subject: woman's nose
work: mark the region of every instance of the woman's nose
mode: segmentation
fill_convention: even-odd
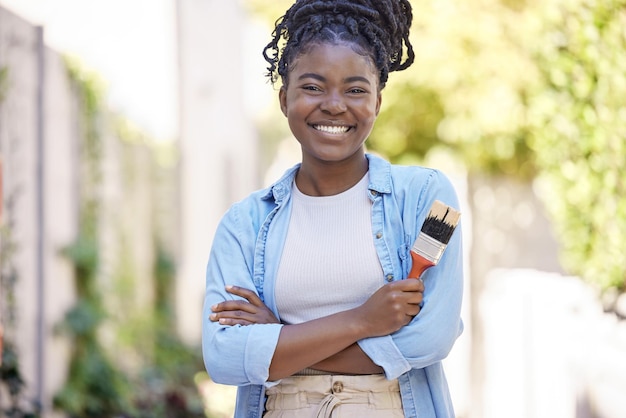
[[[328,93],[324,98],[320,106],[320,109],[325,112],[331,114],[337,114],[345,112],[347,109],[345,102],[341,94],[335,93]]]

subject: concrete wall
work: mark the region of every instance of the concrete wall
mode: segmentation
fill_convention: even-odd
[[[20,368],[25,382],[23,402],[37,401],[42,404],[44,417],[55,416],[51,399],[65,383],[70,356],[69,339],[54,331],[76,300],[73,266],[59,251],[75,241],[78,232],[81,201],[85,192],[93,193],[100,201],[99,233],[101,257],[100,284],[108,308],[113,314],[103,332],[105,345],[113,346],[116,342],[118,325],[145,315],[151,307],[155,236],[159,236],[170,250],[177,246],[174,184],[178,179],[172,166],[166,167],[157,164],[152,147],[138,134],[120,136],[114,126],[120,126],[106,109],[102,112],[99,130],[102,147],[98,170],[102,173],[100,184],[86,191],[84,179],[86,161],[83,157],[82,109],[76,87],[70,79],[62,56],[44,45],[43,31],[0,6],[0,68],[6,68],[5,93],[0,105],[0,154],[2,161],[3,195],[1,251],[3,279],[0,308],[6,341],[15,342],[19,355]],[[17,276],[13,306],[7,290],[8,275],[13,267]],[[135,357],[120,355],[118,365],[131,371],[139,363]],[[121,276],[131,279],[126,292],[119,292]],[[13,243],[16,247],[13,252],[9,251]],[[15,314],[14,322],[8,314]]]
[[[7,293],[3,294],[3,319],[7,341],[14,341],[20,354],[21,370],[26,381],[26,398],[42,400],[47,405],[54,392],[64,381],[69,352],[68,341],[54,336],[52,329],[61,319],[74,300],[72,265],[59,254],[59,250],[70,243],[76,235],[77,227],[78,190],[76,186],[77,102],[72,92],[60,56],[43,46],[43,31],[0,7],[0,68],[7,68],[6,96],[0,105],[0,151],[3,161],[4,195],[4,213],[3,226],[11,231],[11,239],[17,247],[11,258],[3,263],[3,268],[15,267],[18,281],[15,287],[15,306],[16,322],[12,325],[6,316],[10,310],[7,304]],[[9,244],[6,238],[1,244],[6,249]]]

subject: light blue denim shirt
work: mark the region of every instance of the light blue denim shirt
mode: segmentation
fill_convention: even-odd
[[[282,324],[258,324],[246,326],[225,326],[208,320],[213,304],[236,297],[225,291],[224,286],[229,284],[255,290],[278,318],[274,293],[276,275],[289,223],[291,206],[291,187],[298,169],[298,164],[270,187],[256,192],[230,208],[217,228],[208,264],[202,326],[202,340],[205,365],[212,380],[218,383],[238,386],[235,418],[260,418],[264,412],[265,387]],[[461,233],[458,225],[439,264],[424,273],[425,292],[422,310],[410,323],[391,335],[360,340],[358,344],[373,361],[384,369],[387,379],[399,379],[405,417],[434,418],[455,417],[441,361],[447,356],[463,328],[460,316],[463,283]],[[384,274],[380,282],[405,279],[411,267],[410,250],[434,201],[439,200],[459,210],[456,193],[448,179],[439,171],[422,167],[393,165],[378,157],[368,154],[369,168],[369,197],[372,202],[372,236]]]

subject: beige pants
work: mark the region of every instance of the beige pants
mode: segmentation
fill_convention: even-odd
[[[266,390],[267,396],[265,418],[338,418],[351,417],[368,418],[372,417],[381,418],[404,417],[399,387],[397,380],[388,381],[383,375],[354,376],[338,375],[323,375],[321,376],[294,376],[282,379],[280,383]]]

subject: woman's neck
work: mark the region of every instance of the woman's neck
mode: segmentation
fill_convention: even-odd
[[[338,163],[328,163],[316,164],[303,162],[296,176],[295,180],[298,188],[302,193],[312,196],[329,196],[341,193],[351,188],[361,180],[368,170],[368,160],[363,154],[361,158]]]

